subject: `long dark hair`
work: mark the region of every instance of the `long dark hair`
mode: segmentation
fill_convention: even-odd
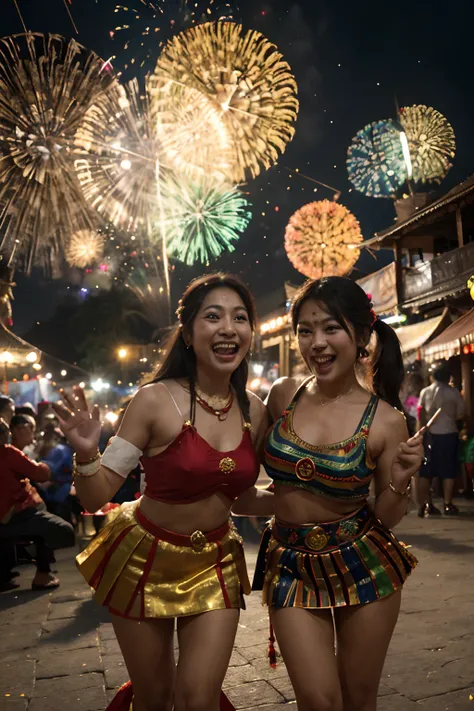
[[[187,287],[179,303],[179,307],[177,311],[179,322],[169,338],[167,349],[164,359],[150,382],[154,383],[167,379],[187,379],[189,385],[191,397],[191,420],[194,420],[195,406],[196,357],[193,348],[187,348],[183,337],[191,331],[194,321],[206,295],[211,291],[217,288],[229,288],[238,294],[246,309],[252,331],[254,332],[257,317],[254,300],[247,286],[237,277],[231,274],[219,272],[195,278]],[[236,393],[239,405],[245,421],[249,421],[249,416],[250,405],[246,389],[248,374],[248,363],[249,353],[232,374],[231,383]]]
[[[374,393],[401,411],[403,411],[399,395],[404,377],[403,362],[399,340],[394,330],[375,315],[372,302],[362,288],[355,282],[347,278],[335,276],[306,282],[295,295],[291,310],[292,323],[295,334],[302,305],[309,299],[324,303],[328,311],[347,333],[350,334],[348,323],[353,327],[359,358],[366,354],[366,349],[373,331],[377,334],[378,344],[371,361],[372,371],[372,384]]]

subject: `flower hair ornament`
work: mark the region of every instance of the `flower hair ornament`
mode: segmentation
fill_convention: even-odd
[[[370,313],[372,317],[371,328],[373,328],[378,318],[378,317],[373,307],[372,296],[372,295],[373,294],[367,293],[367,297],[369,302]]]

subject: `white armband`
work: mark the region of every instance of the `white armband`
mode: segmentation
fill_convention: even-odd
[[[141,450],[131,443],[119,436],[114,436],[111,439],[103,455],[101,461],[102,465],[110,469],[124,478],[128,476],[130,472],[136,468],[143,453]]]

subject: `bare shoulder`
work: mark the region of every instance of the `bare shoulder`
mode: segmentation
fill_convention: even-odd
[[[263,416],[266,412],[266,407],[263,401],[256,394],[249,390],[247,390],[247,395],[249,399],[250,407],[250,411],[251,417],[254,413],[257,416]]]
[[[292,377],[282,377],[274,382],[267,399],[267,405],[271,416],[273,420],[277,419],[285,409],[291,401],[300,383],[299,379]]]
[[[400,438],[406,438],[408,434],[405,415],[385,401],[383,400],[379,400],[376,414],[374,420],[374,427],[381,432],[385,432],[385,436]]]
[[[129,406],[132,411],[137,414],[143,412],[148,415],[150,419],[156,419],[157,413],[163,412],[167,405],[169,405],[173,392],[174,381],[159,381],[161,382],[151,383],[141,387],[134,396]]]
[[[253,438],[258,437],[259,431],[266,431],[268,424],[268,413],[267,408],[263,401],[254,393],[248,390],[247,392],[250,404],[250,421],[252,426]]]
[[[147,450],[150,446],[161,446],[170,442],[176,435],[182,424],[181,417],[176,408],[170,408],[171,396],[165,381],[155,383],[151,383],[140,388],[131,401],[127,409],[119,430],[120,436],[135,444],[143,451]]]
[[[152,383],[145,385],[140,388],[132,399],[132,403],[135,403],[141,407],[146,407],[153,404],[163,403],[167,397],[169,400],[169,393],[168,389],[163,381]]]

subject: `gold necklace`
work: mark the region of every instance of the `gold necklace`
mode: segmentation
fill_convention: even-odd
[[[219,411],[225,409],[229,404],[233,397],[232,392],[229,388],[229,394],[225,397],[217,396],[219,395],[210,396],[203,392],[197,383],[195,383],[195,391],[200,400],[204,401],[211,409],[215,411]]]
[[[352,386],[348,391],[339,395],[335,398],[326,402],[323,402],[319,397],[320,405],[321,407],[325,407],[348,395],[353,391],[353,390]]]

